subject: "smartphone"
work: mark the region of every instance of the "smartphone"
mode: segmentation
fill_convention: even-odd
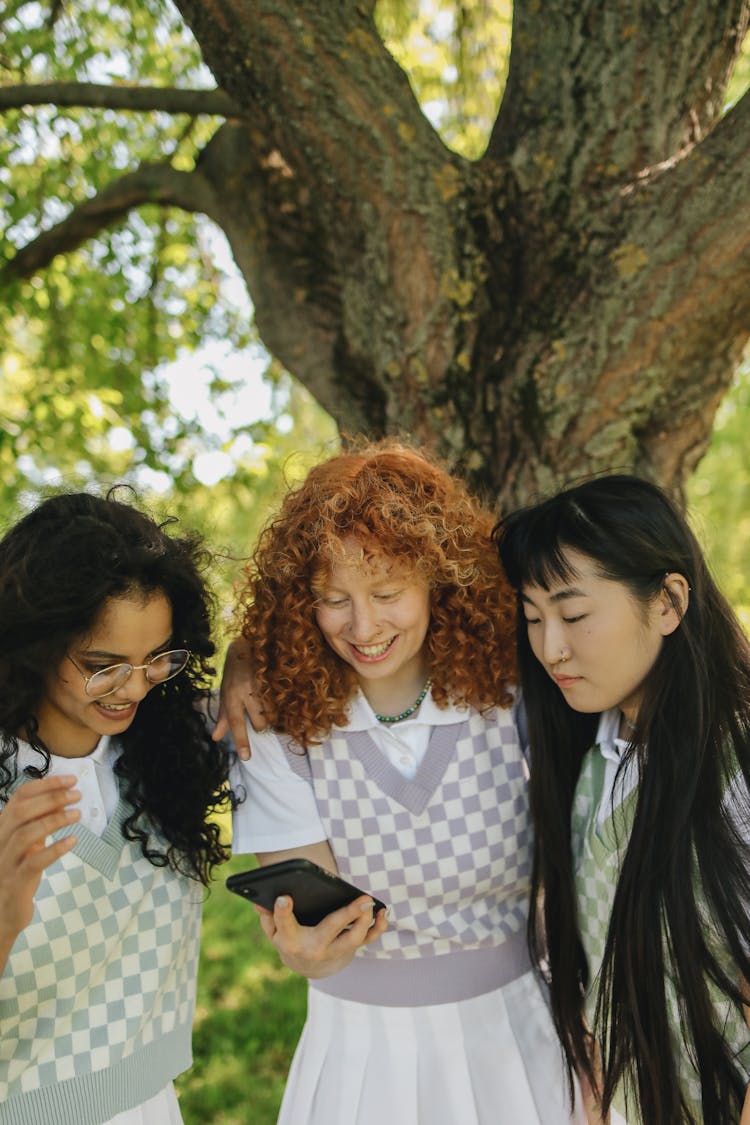
[[[227,878],[226,885],[229,890],[271,911],[276,898],[281,895],[288,895],[292,898],[295,917],[301,925],[314,926],[330,913],[347,905],[366,892],[359,889],[307,859],[295,858],[232,875]],[[373,915],[384,907],[384,903],[372,896],[374,901]]]

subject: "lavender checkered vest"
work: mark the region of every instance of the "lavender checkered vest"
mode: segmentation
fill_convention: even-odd
[[[406,1005],[446,1002],[476,996],[514,980],[529,969],[525,935],[532,846],[525,765],[511,712],[495,710],[482,714],[471,710],[464,721],[435,727],[426,753],[414,779],[406,779],[387,760],[368,733],[334,729],[325,742],[302,755],[289,743],[285,749],[293,770],[311,783],[321,818],[342,877],[389,904],[389,929],[378,943],[362,948],[347,969],[312,986],[336,996],[377,1004]]]

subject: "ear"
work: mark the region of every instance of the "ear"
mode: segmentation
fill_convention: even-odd
[[[677,629],[688,607],[690,591],[690,587],[685,577],[677,572],[669,572],[665,576],[658,598],[656,612],[659,631],[664,636],[670,635]]]

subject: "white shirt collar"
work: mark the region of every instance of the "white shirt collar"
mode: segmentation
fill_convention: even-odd
[[[419,725],[431,727],[452,724],[464,721],[470,710],[466,705],[450,704],[444,708],[438,707],[434,701],[430,690],[417,711],[413,716],[393,725],[399,728],[415,725]],[[349,705],[346,729],[353,731],[380,729],[385,725],[379,723],[372,708],[362,692],[358,690]]]
[[[58,774],[64,772],[65,765],[80,761],[92,761],[97,765],[108,766],[118,755],[110,736],[102,736],[93,750],[81,758],[69,758],[59,755],[51,754],[50,772]],[[18,739],[17,773],[29,766],[38,767],[42,764],[39,754],[24,740]]]
[[[628,745],[627,741],[620,738],[618,734],[622,716],[619,708],[613,708],[601,714],[596,736],[596,743],[602,756],[607,760],[619,762]]]
[[[68,775],[76,777],[76,787],[80,793],[80,800],[76,807],[80,814],[79,824],[101,837],[113,815],[118,802],[119,790],[113,767],[121,750],[119,744],[108,736],[103,736],[92,751],[85,756],[72,758],[51,754],[48,776]],[[17,772],[19,777],[27,766],[41,767],[42,762],[40,756],[27,742],[19,741]]]

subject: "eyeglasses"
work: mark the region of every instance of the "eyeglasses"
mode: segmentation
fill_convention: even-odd
[[[190,652],[183,648],[160,653],[142,665],[133,665],[129,663],[120,663],[100,669],[91,675],[86,675],[71,657],[67,657],[85,680],[85,692],[89,697],[98,698],[111,694],[125,684],[135,670],[143,670],[150,685],[163,683],[179,674],[186,666],[191,656]]]

